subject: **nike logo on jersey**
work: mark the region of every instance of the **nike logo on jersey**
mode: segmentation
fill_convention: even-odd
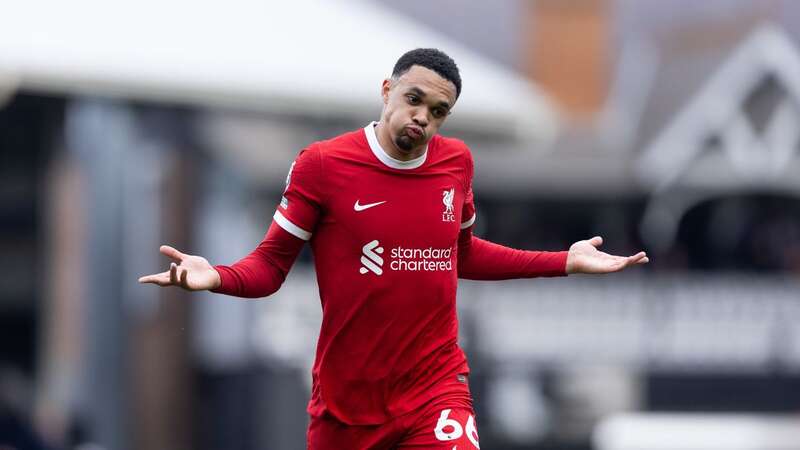
[[[359,200],[357,200],[354,205],[354,210],[358,212],[386,203],[386,201],[384,201],[373,203],[361,205],[359,204]]]

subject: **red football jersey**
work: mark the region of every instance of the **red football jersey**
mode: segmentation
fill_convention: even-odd
[[[373,122],[363,129],[313,144],[301,152],[291,167],[286,189],[273,220],[288,232],[311,243],[319,287],[323,316],[313,372],[313,390],[308,412],[319,417],[326,410],[347,424],[377,424],[416,408],[438,394],[439,385],[453,392],[452,383],[443,382],[468,371],[465,355],[457,344],[458,327],[456,310],[458,232],[472,225],[476,217],[471,188],[472,158],[464,142],[436,135],[431,139],[424,154],[412,161],[399,161],[389,156],[379,145]]]

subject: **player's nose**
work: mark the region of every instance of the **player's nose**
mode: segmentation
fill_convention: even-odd
[[[422,109],[417,109],[414,114],[412,118],[415,124],[416,124],[423,128],[427,126],[428,122],[428,118],[426,112]]]

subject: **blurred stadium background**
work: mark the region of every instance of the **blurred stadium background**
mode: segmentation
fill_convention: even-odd
[[[450,53],[461,67],[465,91],[443,133],[467,140],[476,158],[477,235],[520,248],[554,250],[599,233],[607,249],[621,253],[647,249],[651,265],[616,276],[462,284],[459,292],[462,344],[470,359],[481,441],[485,449],[641,450],[658,449],[800,449],[800,31],[800,3],[784,0],[508,0],[492,2],[446,0],[234,1],[211,5],[185,0],[124,2],[33,0],[2,5],[0,19],[0,449],[304,449],[309,373],[320,317],[316,285],[307,250],[274,299],[251,301],[137,285],[137,277],[167,266],[156,250],[164,242],[217,263],[231,263],[254,247],[268,227],[291,160],[307,143],[361,126],[379,116],[379,84],[405,49],[431,45]]]

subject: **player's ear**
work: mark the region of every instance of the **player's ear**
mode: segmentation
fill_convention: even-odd
[[[384,104],[388,104],[389,96],[389,92],[391,88],[392,83],[392,79],[389,78],[385,79],[384,78],[381,89],[381,93],[383,101]]]

